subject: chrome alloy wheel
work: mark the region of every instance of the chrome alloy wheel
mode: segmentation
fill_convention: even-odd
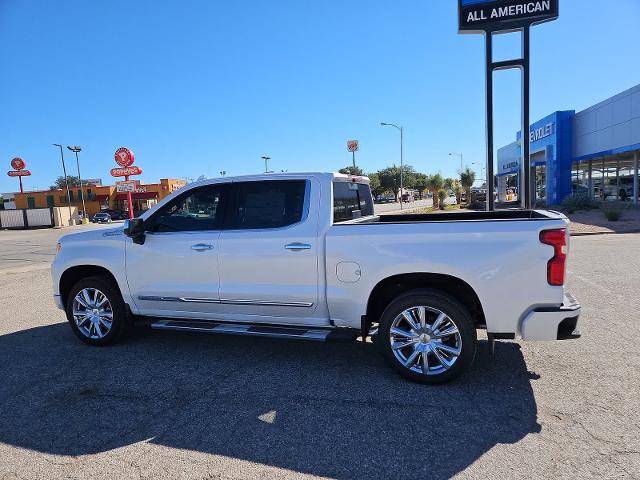
[[[451,368],[460,356],[462,349],[462,337],[456,325],[448,315],[435,308],[424,306],[417,306],[406,309],[394,319],[390,329],[390,345],[395,358],[406,368],[414,372],[425,375],[438,375]]]
[[[108,334],[111,329],[113,320],[113,313],[110,302],[104,293],[97,289],[93,288],[84,288],[78,292],[73,301],[73,317],[78,329],[82,334],[91,339],[102,339]]]

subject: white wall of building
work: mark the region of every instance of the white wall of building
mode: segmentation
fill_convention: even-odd
[[[5,211],[6,210],[12,210],[16,209],[15,198],[14,194],[12,193],[2,193],[1,195],[3,199],[3,203]]]

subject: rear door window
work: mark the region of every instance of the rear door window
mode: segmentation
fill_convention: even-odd
[[[374,214],[372,198],[369,185],[349,182],[333,182],[333,209],[334,223],[350,220],[364,216],[369,216]]]
[[[273,181],[261,181],[233,183],[233,200],[228,221],[225,228],[230,229],[258,229],[281,228],[300,222],[303,216],[305,201],[305,194],[307,182],[303,180],[275,180]]]

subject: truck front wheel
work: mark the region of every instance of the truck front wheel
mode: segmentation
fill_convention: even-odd
[[[125,305],[119,290],[108,278],[101,276],[94,276],[81,279],[73,286],[69,293],[66,304],[66,310],[67,318],[73,331],[84,343],[97,346],[111,344],[115,342],[123,336],[128,328],[129,322]]]
[[[468,309],[448,294],[434,289],[421,289],[407,292],[396,297],[383,312],[379,326],[377,343],[388,361],[403,376],[418,383],[434,384],[447,382],[463,374],[471,365],[475,356],[477,339],[475,327]]]

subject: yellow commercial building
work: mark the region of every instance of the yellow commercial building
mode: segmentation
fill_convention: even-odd
[[[82,196],[84,191],[84,201],[86,209],[88,215],[92,215],[104,209],[112,209],[128,211],[127,194],[117,192],[116,186],[104,186],[84,185],[82,190],[78,187],[70,187],[71,205],[83,210]],[[174,191],[186,185],[187,181],[176,179],[161,179],[159,183],[153,184],[146,184],[138,183],[135,191],[132,195],[134,212],[138,213],[147,210]],[[26,209],[56,207],[64,207],[68,205],[66,189],[55,189],[57,190],[38,191],[19,193],[15,193],[15,204],[17,209]]]

